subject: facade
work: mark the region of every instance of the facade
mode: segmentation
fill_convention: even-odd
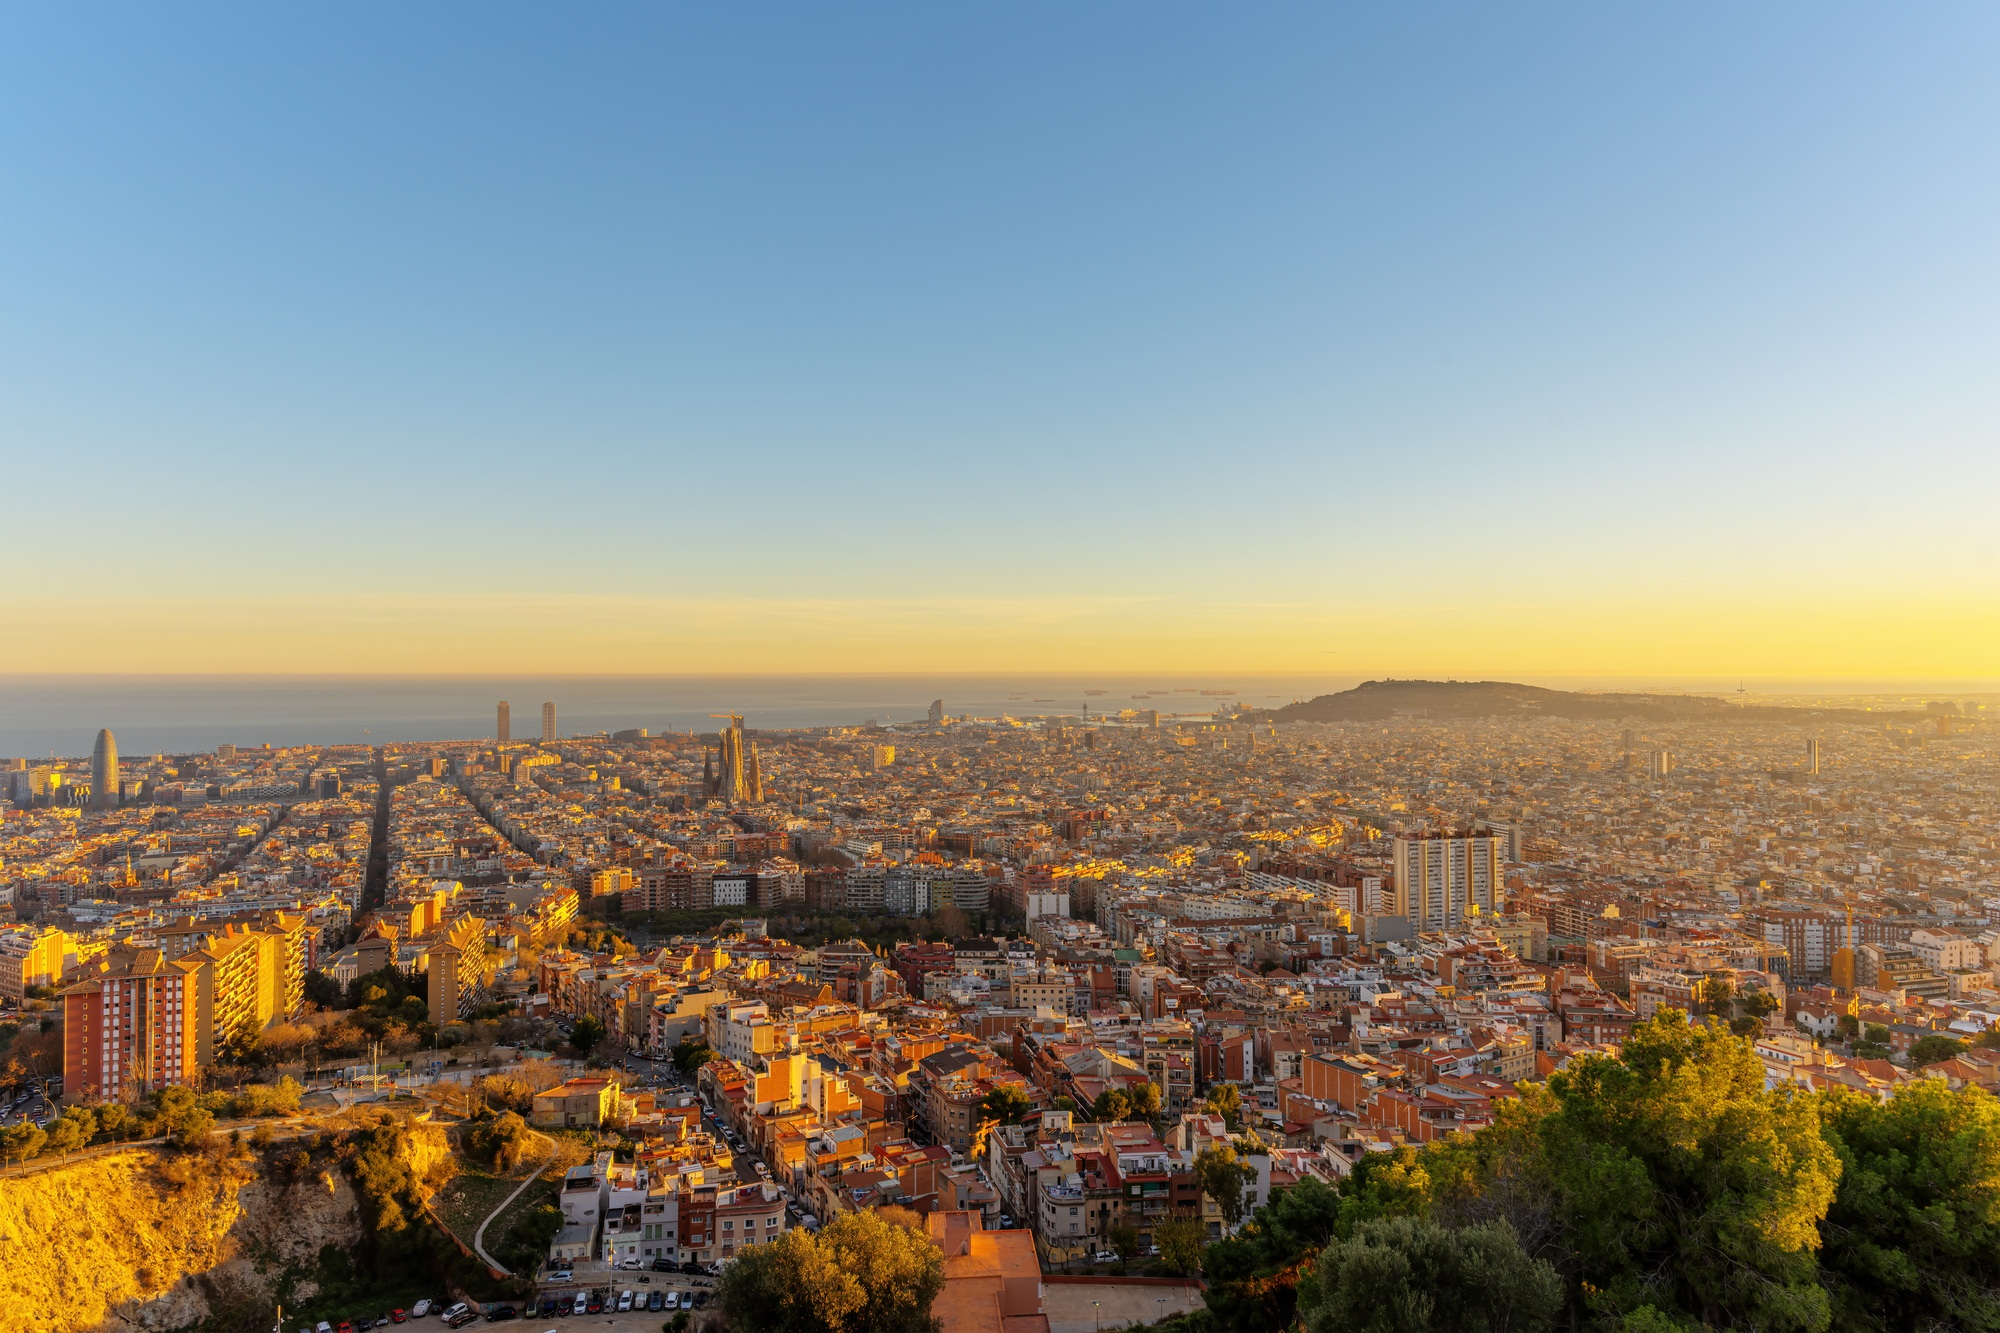
[[[510,706],[508,701],[502,700],[497,704],[496,731],[496,740],[501,745],[507,745],[511,739],[511,729]]]
[[[530,1122],[539,1127],[566,1128],[596,1126],[617,1117],[621,1091],[620,1083],[614,1078],[595,1077],[573,1079],[535,1095]]]
[[[75,942],[62,930],[24,927],[0,935],[0,995],[18,1006],[25,997],[26,988],[33,986],[54,986],[60,979],[66,966],[75,960]]]
[[[1393,915],[1405,916],[1414,932],[1456,930],[1470,920],[1492,916],[1498,906],[1504,883],[1504,838],[1491,835],[1418,835],[1395,837],[1393,845]]]
[[[445,930],[443,939],[429,949],[428,1002],[431,1021],[438,1025],[469,1018],[487,999],[492,969],[485,943],[485,922],[469,914],[461,916]]]
[[[193,1085],[200,1064],[203,961],[193,957],[170,960],[157,948],[118,951],[105,960],[101,971],[64,991],[64,1098],[70,1101],[123,1100],[164,1087]]]
[[[556,706],[553,701],[545,701],[542,708],[541,742],[552,743],[557,739],[557,719]]]

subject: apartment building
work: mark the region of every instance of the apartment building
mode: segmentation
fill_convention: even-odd
[[[66,1101],[126,1100],[167,1086],[188,1086],[197,1082],[200,1059],[204,983],[212,977],[208,965],[197,956],[171,960],[158,948],[119,948],[99,961],[92,974],[64,990],[63,1092]]]

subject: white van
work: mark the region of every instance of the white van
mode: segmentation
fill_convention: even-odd
[[[629,1312],[632,1307],[633,1296],[630,1290],[621,1291],[617,1304],[617,1309],[621,1312]]]
[[[444,1311],[441,1317],[449,1323],[468,1311],[468,1307],[462,1302],[453,1305]]]

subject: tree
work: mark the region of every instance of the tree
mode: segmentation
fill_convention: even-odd
[[[1134,1257],[1140,1253],[1142,1245],[1142,1238],[1137,1228],[1128,1223],[1120,1222],[1107,1230],[1106,1237],[1112,1249],[1118,1256],[1121,1269]]]
[[[1112,1123],[1124,1121],[1130,1116],[1131,1104],[1129,1096],[1122,1087],[1112,1087],[1099,1094],[1092,1108],[1092,1118],[1097,1121]]]
[[[968,933],[969,921],[965,912],[951,904],[945,904],[934,910],[931,915],[932,924],[940,937],[948,941],[962,938]]]
[[[1201,1192],[1215,1202],[1229,1230],[1234,1230],[1244,1217],[1246,1203],[1246,1192],[1256,1179],[1256,1170],[1247,1164],[1240,1162],[1233,1147],[1223,1144],[1203,1148],[1197,1153],[1193,1167],[1193,1176]]]
[[[579,1018],[573,1026],[569,1042],[581,1055],[588,1055],[606,1037],[606,1030],[601,1021],[590,1015],[586,1015]]]
[[[1833,1299],[1835,1330],[1912,1332],[1918,1330],[1994,1328],[2000,1282],[2000,1101],[1973,1087],[1954,1092],[1942,1079],[1924,1078],[1901,1086],[1885,1104],[1845,1090],[1826,1094],[1820,1103],[1825,1130],[1843,1165],[1840,1187],[1823,1227],[1822,1271]]]
[[[274,1084],[249,1084],[238,1091],[231,1109],[232,1113],[239,1118],[251,1118],[297,1114],[302,1103],[303,1089],[295,1079],[286,1074]]]
[[[1129,1090],[1130,1114],[1135,1117],[1148,1120],[1156,1118],[1161,1114],[1162,1100],[1159,1086],[1149,1081]]]
[[[1863,1030],[1863,1040],[1871,1044],[1886,1046],[1890,1042],[1891,1036],[1889,1029],[1884,1025],[1877,1023],[1868,1023]]]
[[[671,1057],[676,1067],[683,1076],[692,1076],[696,1070],[715,1058],[715,1053],[704,1040],[691,1036],[684,1036],[673,1049]]]
[[[464,1131],[463,1140],[467,1155],[505,1174],[531,1159],[538,1159],[548,1152],[548,1142],[532,1131],[519,1113],[508,1109],[492,1119],[472,1124]]]
[[[39,1127],[30,1122],[22,1122],[0,1133],[0,1153],[7,1161],[21,1162],[33,1159],[42,1151],[49,1136]]]
[[[323,1009],[331,1009],[342,1003],[344,997],[343,990],[338,981],[320,970],[314,969],[305,975],[303,987],[304,1000]]]
[[[1964,1042],[1941,1033],[1930,1033],[1913,1043],[1909,1052],[1909,1061],[1912,1067],[1920,1068],[1955,1058],[1964,1053],[1966,1046]]]
[[[1728,1008],[1735,993],[1733,982],[1727,977],[1710,977],[1696,983],[1694,999],[1696,1013],[1720,1014]]]
[[[65,1154],[78,1150],[88,1142],[88,1136],[79,1132],[80,1127],[76,1119],[65,1115],[52,1122],[47,1131],[46,1152]]]
[[[1841,1036],[1848,1041],[1852,1041],[1858,1037],[1860,1032],[1860,1021],[1855,1015],[1843,1013],[1837,1018],[1837,1028]]]
[[[167,1136],[174,1146],[184,1149],[194,1147],[203,1141],[213,1124],[213,1114],[199,1103],[194,1093],[186,1087],[171,1086],[157,1090],[152,1095],[154,1132]]]
[[[774,1244],[743,1249],[725,1271],[717,1297],[730,1327],[768,1333],[935,1333],[937,1324],[929,1312],[943,1285],[943,1255],[925,1233],[885,1221],[873,1211],[843,1213],[816,1234],[799,1228],[788,1230]]]
[[[996,1084],[981,1100],[978,1119],[995,1125],[1022,1124],[1034,1111],[1033,1102],[1014,1084]]]
[[[1322,1251],[1309,1282],[1300,1290],[1300,1310],[1307,1333],[1539,1333],[1550,1328],[1565,1299],[1562,1280],[1552,1265],[1524,1254],[1510,1226],[1498,1221],[1457,1229],[1406,1217],[1365,1222],[1348,1240],[1335,1240]]]
[[[1731,1033],[1737,1037],[1752,1038],[1763,1031],[1763,1022],[1758,1018],[1747,1014],[1731,1020],[1728,1026]]]
[[[1161,1260],[1170,1272],[1183,1276],[1196,1276],[1202,1271],[1204,1240],[1202,1224],[1198,1218],[1178,1214],[1157,1224],[1154,1231],[1154,1240],[1160,1251]]]
[[[1222,1117],[1227,1128],[1232,1132],[1239,1126],[1241,1115],[1241,1096],[1239,1088],[1234,1083],[1220,1083],[1211,1088],[1204,1107],[1211,1113]]]

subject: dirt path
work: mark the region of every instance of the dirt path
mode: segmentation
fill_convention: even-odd
[[[488,1225],[511,1205],[519,1195],[540,1178],[542,1172],[554,1161],[556,1155],[553,1151],[543,1159],[511,1193],[482,1220],[471,1242],[472,1248],[479,1257],[493,1269],[511,1274],[511,1270],[498,1263],[484,1248],[483,1239]]]

